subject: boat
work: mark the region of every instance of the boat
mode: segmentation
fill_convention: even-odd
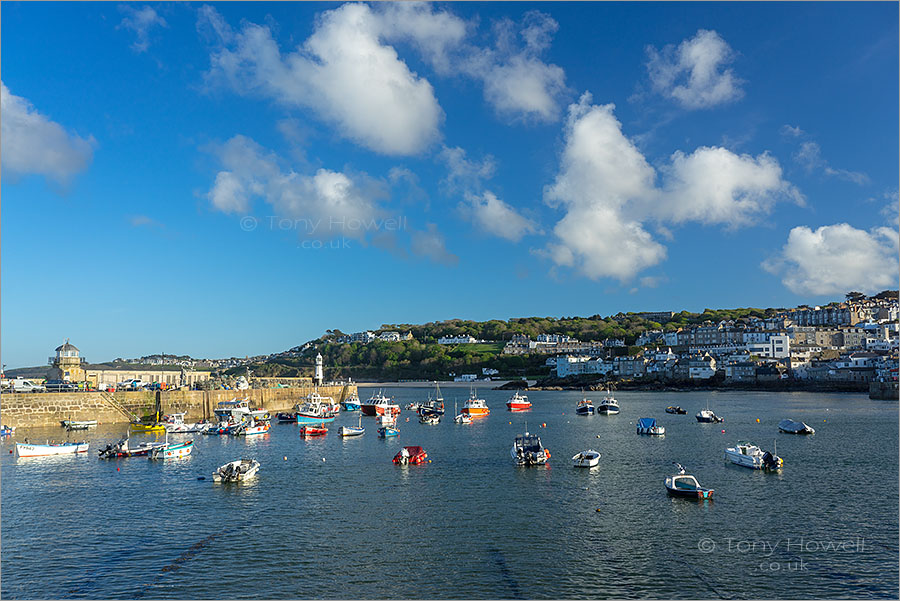
[[[276,417],[278,423],[297,423],[297,417],[295,412],[277,412]]]
[[[420,446],[405,446],[396,454],[392,460],[392,462],[399,465],[418,464],[426,463],[428,456],[426,451]]]
[[[783,464],[783,460],[774,453],[764,451],[756,445],[746,442],[739,442],[735,447],[730,447],[725,449],[725,459],[730,461],[735,464],[753,469],[774,470],[782,469]]]
[[[696,478],[692,475],[687,475],[683,466],[676,463],[679,469],[677,474],[666,477],[665,482],[665,486],[669,494],[673,496],[697,499],[709,499],[713,496],[714,489],[708,489],[701,487]]]
[[[249,420],[243,421],[231,427],[228,433],[231,435],[245,436],[266,433],[270,428],[270,422],[266,420],[262,421],[258,421],[252,417]]]
[[[210,426],[210,424],[203,422],[188,423],[184,421],[185,413],[175,413],[165,416],[163,421],[167,434],[194,433],[202,432]]]
[[[129,438],[126,437],[113,444],[108,444],[105,448],[98,450],[99,458],[103,459],[107,459],[123,457],[123,458],[139,456],[147,456],[151,454],[153,450],[167,445],[167,442],[144,442],[140,443],[135,447],[130,446]]]
[[[419,418],[420,423],[431,425],[436,425],[440,423],[440,415],[429,413],[422,413]]]
[[[380,415],[376,418],[376,422],[378,426],[391,426],[395,425],[397,421],[396,417],[389,413],[385,413]]]
[[[454,412],[455,416],[453,421],[458,424],[471,424],[473,421],[472,417],[466,414],[460,413],[457,412],[457,404],[458,403],[454,402]]]
[[[333,422],[336,416],[330,409],[332,399],[329,397],[323,397],[315,391],[307,396],[303,404],[294,406],[297,423],[303,424]]]
[[[233,427],[237,425],[236,423],[229,421],[221,421],[216,424],[213,424],[204,429],[201,433],[205,435],[228,435]]]
[[[184,457],[191,454],[193,446],[193,440],[189,440],[184,442],[174,443],[169,443],[164,446],[155,448],[150,452],[149,457],[151,459],[166,459]]]
[[[361,404],[361,410],[363,415],[372,416],[381,415],[387,411],[395,415],[400,413],[400,407],[392,402],[392,398],[385,396],[380,389],[378,392],[373,394],[367,401]]]
[[[511,398],[506,402],[507,409],[512,412],[530,410],[532,405],[527,396],[523,395],[517,390]]]
[[[588,468],[598,466],[601,455],[599,452],[592,450],[586,450],[578,453],[572,457],[574,467],[586,467]]]
[[[789,419],[785,419],[778,423],[779,431],[792,434],[815,434],[815,430],[803,422],[799,422]]]
[[[679,406],[668,406],[665,411],[670,414],[686,414],[686,410],[685,410]]]
[[[707,408],[701,410],[696,414],[696,418],[698,422],[703,423],[719,423],[724,421],[724,418],[718,416],[712,411],[709,408],[708,401],[707,403]]]
[[[399,435],[399,429],[389,426],[383,426],[378,428],[378,437],[385,438]]]
[[[164,423],[160,422],[160,416],[158,410],[155,416],[155,421],[147,423],[141,422],[132,422],[129,429],[133,432],[140,433],[163,432],[166,430]]]
[[[595,408],[591,400],[586,398],[584,398],[578,402],[575,410],[577,415],[593,415],[595,412]]]
[[[612,394],[608,385],[607,387],[606,394],[597,406],[597,413],[600,414],[614,415],[620,412],[619,404]]]
[[[549,450],[544,448],[538,435],[527,432],[516,436],[512,447],[510,453],[513,460],[517,466],[545,465],[551,456]]]
[[[16,452],[19,457],[30,457],[60,455],[68,454],[87,453],[89,445],[88,441],[76,442],[52,443],[48,441],[46,444],[20,443],[16,443]]]
[[[423,405],[423,403],[417,402],[410,402],[410,403],[405,404],[404,409],[410,411],[418,412],[419,408]]]
[[[660,436],[665,434],[665,428],[657,424],[656,418],[642,418],[637,421],[636,433],[640,435],[653,435]]]
[[[220,401],[214,411],[215,415],[222,421],[240,422],[251,417],[257,420],[268,420],[270,416],[267,410],[263,408],[258,408],[254,409],[250,407],[248,399],[235,399],[228,401]]]
[[[90,427],[95,426],[98,424],[97,420],[83,420],[79,421],[75,420],[61,420],[61,425],[69,431],[78,430],[86,430]]]
[[[361,408],[361,404],[358,397],[355,393],[340,403],[341,407],[344,411],[359,411]]]
[[[464,404],[461,413],[472,417],[484,417],[489,415],[490,411],[485,401],[482,399],[477,398],[477,393],[473,388],[470,393],[470,396]]]
[[[259,461],[248,459],[242,459],[227,463],[213,472],[212,477],[214,482],[240,482],[248,480],[256,476],[260,466]]]
[[[359,422],[357,427],[347,426],[342,426],[339,431],[340,436],[344,437],[353,436],[358,436],[364,434],[365,428],[361,426],[361,415],[359,416]]]
[[[15,427],[12,427],[5,425],[1,426],[0,427],[0,436],[9,436],[13,434],[15,430]]]
[[[310,437],[323,436],[327,434],[328,430],[323,423],[319,425],[309,424],[303,425],[300,429],[300,435],[303,437]]]

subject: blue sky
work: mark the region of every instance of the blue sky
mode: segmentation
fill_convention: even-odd
[[[500,3],[420,4],[212,3],[2,3],[2,351],[8,367],[40,364],[66,336],[93,362],[160,352],[216,357],[277,352],[318,336],[327,328],[355,331],[394,322],[606,314],[632,310],[683,310],[828,302],[851,290],[874,292],[898,286],[898,38],[897,3]]]

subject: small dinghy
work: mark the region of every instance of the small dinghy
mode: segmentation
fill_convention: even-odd
[[[78,430],[86,430],[90,427],[95,426],[98,424],[97,420],[84,420],[80,421],[74,420],[62,420],[60,424],[69,431]]]
[[[361,416],[360,414],[358,425],[357,427],[347,426],[342,426],[339,431],[340,436],[344,437],[357,436],[364,434],[365,428],[361,426]]]
[[[799,434],[808,435],[815,434],[815,430],[803,422],[799,422],[789,419],[785,419],[778,423],[779,431],[792,434]]]
[[[389,426],[378,427],[378,437],[385,438],[399,435],[399,429]]]
[[[582,467],[589,468],[598,466],[601,455],[599,452],[592,450],[586,450],[580,452],[572,457],[574,467]]]
[[[255,477],[259,469],[260,465],[258,461],[249,459],[242,459],[225,464],[219,468],[212,474],[213,482],[242,482]]]
[[[143,442],[132,448],[129,443],[129,439],[126,437],[113,444],[109,444],[104,448],[99,450],[99,458],[104,459],[109,459],[123,457],[147,456],[151,454],[153,450],[167,445],[167,442]]]
[[[709,499],[712,497],[714,490],[702,488],[696,478],[692,475],[685,474],[685,469],[682,465],[675,463],[679,469],[679,473],[665,478],[665,486],[669,494],[673,496],[696,499]]]
[[[183,457],[190,455],[193,447],[193,440],[189,440],[184,442],[167,444],[164,446],[155,448],[150,452],[149,459],[167,459]]]
[[[300,435],[303,437],[312,437],[323,436],[327,434],[328,430],[323,424],[318,426],[310,424],[306,424],[300,428]]]
[[[436,425],[440,423],[440,415],[429,413],[422,413],[419,418],[420,423],[431,425]]]
[[[78,442],[50,443],[44,444],[16,443],[16,452],[19,457],[30,457],[60,455],[68,454],[85,453],[88,451],[89,442]]]
[[[399,465],[421,464],[426,462],[428,456],[426,451],[420,446],[405,446],[393,457],[392,462]]]
[[[292,412],[277,412],[276,417],[278,423],[297,423],[297,418],[296,413]]]
[[[637,421],[636,433],[639,435],[646,435],[661,436],[665,434],[665,428],[657,424],[656,418],[642,418]]]
[[[668,406],[665,411],[670,414],[686,414],[686,410],[679,406]]]

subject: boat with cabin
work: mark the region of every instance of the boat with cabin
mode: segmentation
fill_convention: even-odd
[[[609,386],[607,385],[606,393],[602,400],[597,404],[597,413],[600,414],[614,415],[620,413],[620,407],[618,402],[612,394]]]
[[[679,406],[668,406],[665,411],[670,414],[686,414],[686,410]]]
[[[575,411],[577,415],[594,415],[595,411],[595,408],[591,400],[583,396],[583,399],[577,402]]]
[[[524,434],[520,434],[515,437],[514,443],[510,450],[510,454],[516,466],[530,466],[543,465],[547,463],[551,456],[549,450],[544,448],[538,435],[531,434],[526,430]]]
[[[590,450],[586,450],[578,453],[572,457],[573,465],[575,467],[583,467],[588,468],[598,466],[601,455],[598,451]]]
[[[358,411],[361,409],[361,405],[360,400],[357,394],[353,393],[351,396],[344,400],[340,403],[342,410],[347,411]]]
[[[657,420],[654,418],[642,418],[637,421],[636,432],[639,435],[644,435],[661,436],[665,434],[665,428],[657,424]]]
[[[72,442],[52,443],[48,440],[46,444],[40,444],[28,443],[27,441],[23,443],[16,443],[16,452],[19,457],[32,457],[62,455],[84,453],[88,452],[89,442],[85,441],[79,442]]]
[[[793,434],[810,435],[815,434],[815,430],[803,422],[799,422],[789,419],[785,419],[778,423],[779,431],[786,433]]]
[[[532,408],[532,404],[526,395],[522,395],[520,391],[516,391],[512,397],[506,402],[507,409],[512,412],[529,410]]]
[[[242,482],[253,478],[257,475],[260,465],[258,461],[250,459],[242,459],[227,463],[217,469],[212,475],[213,481],[226,483],[231,482]]]
[[[664,484],[669,495],[700,500],[712,498],[714,490],[701,487],[698,481],[693,475],[689,475],[685,473],[685,468],[680,464],[675,463],[680,471],[676,474],[666,477]]]
[[[336,416],[334,412],[330,410],[332,403],[331,397],[324,397],[315,391],[307,395],[304,403],[299,405],[295,405],[295,411],[296,421],[301,424],[333,422]]]
[[[724,458],[734,464],[752,469],[775,471],[783,468],[783,459],[777,456],[777,447],[775,452],[764,451],[756,445],[748,442],[739,442],[733,447],[725,448]]]
[[[186,413],[173,413],[164,417],[163,421],[167,434],[198,433],[210,427],[210,423],[200,422],[191,423],[185,422],[185,417]]]
[[[461,413],[474,418],[479,417],[485,417],[489,415],[490,411],[485,401],[477,397],[477,391],[473,388],[470,392],[470,396],[464,404]]]
[[[381,415],[386,411],[395,415],[400,413],[400,407],[393,403],[393,399],[384,395],[382,389],[373,394],[369,399],[361,404],[361,411],[363,415],[372,416]]]
[[[703,423],[719,423],[724,421],[724,418],[717,416],[714,412],[709,409],[709,404],[707,401],[707,408],[699,411],[695,416],[698,422]]]

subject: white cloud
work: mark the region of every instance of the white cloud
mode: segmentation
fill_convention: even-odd
[[[149,6],[143,6],[139,10],[129,5],[120,5],[118,9],[126,15],[117,27],[132,30],[135,34],[136,38],[131,47],[137,52],[145,52],[149,46],[149,37],[150,31],[154,26],[167,27],[167,23],[154,9]]]
[[[783,136],[788,137],[801,137],[805,135],[804,130],[797,126],[793,126],[786,124],[782,126],[780,131]]]
[[[24,98],[11,94],[6,85],[0,82],[0,106],[2,110],[0,129],[2,164],[5,176],[14,178],[29,174],[43,175],[62,185],[66,184],[72,176],[86,169],[92,160],[95,141],[92,136],[86,139],[67,133],[63,127],[40,113]]]
[[[485,231],[510,241],[517,242],[525,235],[539,233],[539,229],[533,221],[523,216],[508,204],[489,191],[479,195],[466,194],[467,203],[460,204],[460,209],[477,225]]]
[[[743,96],[742,83],[727,66],[734,60],[734,52],[717,32],[700,29],[693,38],[682,41],[679,46],[667,45],[660,51],[649,45],[646,50],[649,58],[646,66],[654,90],[677,101],[687,109],[707,108],[739,99]]]
[[[238,33],[231,33],[214,9],[206,7],[200,13],[199,28],[216,32],[223,47],[211,54],[210,80],[223,79],[240,93],[259,93],[287,106],[311,108],[322,118],[336,125],[341,134],[374,151],[388,155],[407,155],[420,153],[439,138],[439,128],[443,115],[430,83],[409,70],[393,48],[381,43],[381,23],[366,4],[347,4],[320,15],[314,32],[296,52],[282,56],[269,28],[246,22]]]
[[[487,155],[479,162],[466,158],[466,151],[460,147],[443,147],[437,158],[447,166],[448,174],[441,182],[449,191],[471,191],[480,189],[483,181],[494,176],[496,166],[493,155]]]
[[[802,202],[802,196],[782,178],[782,171],[776,160],[764,153],[756,157],[735,154],[724,148],[702,146],[689,155],[677,150],[662,169],[663,183],[657,186],[657,173],[633,142],[623,134],[621,124],[615,117],[613,105],[592,106],[590,93],[585,93],[577,104],[571,105],[565,131],[565,145],[560,161],[560,170],[553,183],[544,189],[544,200],[548,205],[563,208],[567,212],[554,228],[556,240],[547,245],[545,255],[557,264],[574,268],[590,278],[613,277],[625,282],[642,270],[666,259],[666,249],[645,229],[645,221],[656,221],[659,234],[670,240],[671,234],[664,223],[698,222],[707,224],[720,223],[735,226],[744,225],[769,212],[776,201],[787,198]]]
[[[534,57],[519,54],[495,65],[484,75],[485,98],[499,113],[515,117],[521,116],[547,122],[556,120],[559,115],[559,98],[565,91],[565,78],[564,71],[556,65],[549,65]]]
[[[426,231],[411,231],[411,251],[416,255],[425,257],[437,263],[453,266],[457,264],[459,260],[457,256],[447,251],[444,237],[438,230],[436,225],[428,222]]]
[[[467,34],[467,25],[462,19],[444,10],[437,10],[431,3],[417,2],[386,2],[374,4],[375,10],[380,19],[381,31],[386,41],[410,41],[439,74],[448,74],[453,70],[452,56],[457,51]]]
[[[762,263],[764,269],[782,278],[783,284],[796,294],[817,296],[843,294],[851,290],[872,293],[891,288],[896,288],[898,284],[900,237],[895,229],[884,227],[875,228],[868,232],[853,227],[845,223],[838,223],[813,230],[805,226],[794,227],[791,231],[786,242],[779,255]]]
[[[866,185],[869,181],[868,176],[864,173],[832,168],[826,160],[821,155],[821,148],[819,144],[813,141],[805,141],[801,145],[798,151],[792,155],[794,160],[803,167],[809,173],[820,169],[827,175],[850,181],[859,185]]]

